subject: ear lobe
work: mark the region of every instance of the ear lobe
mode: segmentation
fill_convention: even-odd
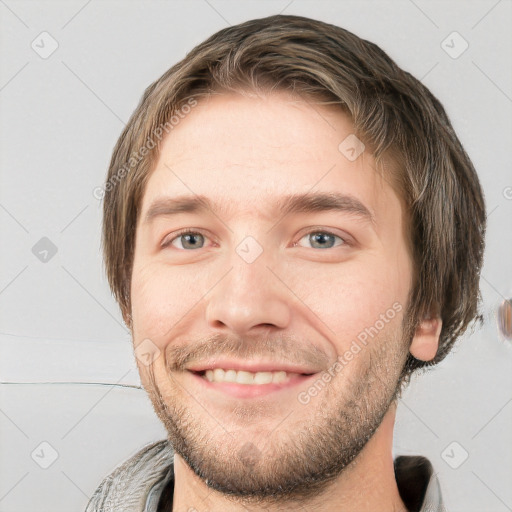
[[[434,318],[425,318],[421,321],[416,330],[409,350],[412,355],[417,359],[425,361],[431,361],[435,356],[439,346],[439,338],[442,327],[442,321],[440,317],[436,317]]]

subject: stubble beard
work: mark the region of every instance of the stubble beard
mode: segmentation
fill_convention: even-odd
[[[268,432],[257,431],[257,404],[251,411],[251,403],[231,412],[238,418],[236,430],[232,432],[222,426],[223,418],[217,418],[216,434],[205,428],[205,420],[213,421],[209,414],[198,406],[205,418],[195,417],[189,404],[194,405],[194,400],[170,373],[168,390],[165,394],[157,384],[151,366],[148,371],[150,384],[146,387],[156,413],[166,428],[171,445],[193,471],[208,487],[245,504],[270,506],[303,501],[321,495],[333,480],[349,469],[351,464],[374,434],[399,392],[399,376],[404,365],[408,346],[403,337],[403,331],[391,339],[374,338],[348,365],[358,365],[353,369],[347,366],[305,406],[298,401],[287,408],[286,413],[275,416],[274,423],[277,427]]]

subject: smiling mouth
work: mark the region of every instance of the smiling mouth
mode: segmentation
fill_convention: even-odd
[[[313,373],[297,373],[281,371],[259,372],[250,372],[243,370],[235,370],[231,369],[227,370],[220,368],[205,370],[189,372],[201,378],[204,382],[217,387],[219,384],[222,389],[229,390],[234,390],[238,389],[243,392],[243,388],[250,389],[260,388],[267,391],[276,390],[302,381],[306,378],[315,374]]]
[[[215,368],[201,371],[197,371],[191,372],[197,375],[212,383],[232,383],[246,385],[284,384],[295,380],[300,377],[307,377],[313,374],[296,373],[283,371],[268,371],[252,372],[240,370]]]
[[[235,359],[228,357],[217,356],[205,360],[192,363],[185,370],[194,380],[199,387],[213,399],[219,393],[224,397],[229,396],[236,399],[246,399],[275,395],[277,399],[286,397],[280,393],[290,392],[294,389],[305,386],[322,372],[323,368],[320,364],[316,365],[286,361],[254,359],[250,360]]]

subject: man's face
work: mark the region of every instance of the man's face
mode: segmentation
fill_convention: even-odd
[[[172,131],[163,143],[159,159],[146,185],[137,229],[131,291],[134,345],[153,343],[161,352],[150,367],[138,362],[142,380],[177,452],[208,485],[222,492],[255,497],[295,496],[316,491],[343,470],[362,450],[379,425],[392,400],[409,345],[401,328],[412,277],[411,258],[407,248],[402,203],[391,186],[376,172],[373,158],[366,151],[356,158],[359,149],[350,138],[338,148],[354,129],[342,112],[277,93],[263,98],[220,94],[198,104]],[[347,196],[340,209],[311,208],[283,213],[287,196],[322,194]],[[170,214],[166,205],[152,208],[158,199],[206,196],[214,208]],[[192,232],[179,237],[179,229]]]

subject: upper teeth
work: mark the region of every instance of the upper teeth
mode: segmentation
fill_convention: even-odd
[[[284,371],[268,372],[258,372],[254,373],[245,371],[237,371],[232,369],[226,370],[217,368],[213,370],[206,370],[205,375],[206,379],[212,382],[232,382],[242,384],[256,384],[279,383],[285,382],[289,379],[291,375],[298,375],[296,374],[290,374]]]

